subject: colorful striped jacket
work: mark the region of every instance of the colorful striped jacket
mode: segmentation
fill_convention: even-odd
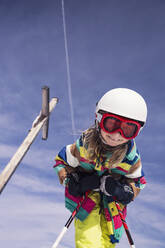
[[[119,174],[126,177],[130,183],[134,191],[135,197],[139,193],[140,189],[144,188],[146,183],[143,172],[139,153],[136,146],[135,140],[129,140],[127,152],[122,162],[114,166],[114,168],[111,168],[111,173]],[[103,196],[104,213],[109,227],[110,231],[109,230],[111,241],[112,243],[119,242],[122,232],[123,226],[117,209],[113,198],[109,197]],[[75,146],[79,154],[79,158],[78,165],[87,171],[97,171],[98,176],[102,176],[108,169],[108,162],[112,154],[107,153],[107,158],[104,162],[104,164],[101,163],[99,157],[91,162],[88,158],[87,150],[83,144],[83,137],[81,136],[76,142]],[[69,164],[70,160],[68,150],[71,146],[66,146],[59,152],[55,159],[56,163],[54,167],[57,173],[61,168],[64,168],[69,165],[72,166],[72,163]],[[82,205],[79,211],[76,216],[78,218],[82,221],[85,219],[92,210],[96,204],[95,199],[90,193],[85,201]],[[82,197],[75,197],[69,194],[67,186],[65,188],[65,204],[66,208],[73,212],[81,198]],[[120,205],[120,206],[123,211],[124,216],[126,216],[126,206]],[[110,228],[113,223],[113,230]]]

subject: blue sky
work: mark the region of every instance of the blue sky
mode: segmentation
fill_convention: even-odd
[[[59,103],[51,115],[48,141],[42,141],[40,133],[28,153],[21,163],[0,197],[1,210],[0,215],[0,247],[11,248],[47,248],[51,247],[70,214],[64,207],[63,187],[59,185],[57,177],[52,168],[56,153],[66,144],[72,143],[75,138],[72,134],[71,118],[68,92],[61,5],[61,0],[31,0],[27,1],[17,0],[0,0],[0,7],[0,128],[0,172],[2,171],[26,136],[41,108],[41,87],[46,84],[50,87],[50,97],[59,97]],[[165,94],[164,80],[165,76],[165,51],[164,47],[165,41],[165,1],[159,0],[65,0],[66,23],[70,64],[72,95],[75,125],[77,132],[85,129],[94,122],[94,114],[96,101],[108,90],[118,87],[126,87],[137,91],[145,97],[148,107],[148,120],[143,132],[136,138],[148,184],[137,199],[128,208],[128,224],[137,247],[154,248],[163,248],[165,243],[164,227],[165,220],[164,179],[165,175],[164,164],[164,158]],[[74,228],[72,224],[58,248],[69,248],[74,247]],[[116,247],[127,248],[128,243],[124,233],[121,244]]]

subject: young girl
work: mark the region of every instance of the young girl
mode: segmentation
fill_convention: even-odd
[[[125,217],[126,215],[126,206],[134,200],[146,183],[142,169],[141,159],[135,143],[134,139],[139,133],[145,124],[147,115],[147,108],[144,99],[136,92],[132,90],[124,88],[117,88],[109,91],[101,98],[96,107],[96,114],[95,125],[86,130],[76,142],[63,148],[56,157],[55,170],[58,174],[61,185],[67,180],[65,191],[65,206],[72,212],[84,196],[83,203],[76,216],[75,225],[75,238],[76,248],[113,248],[120,240],[123,230],[123,226],[115,202],[118,201]]]

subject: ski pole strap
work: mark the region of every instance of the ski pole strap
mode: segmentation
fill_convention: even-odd
[[[129,230],[128,227],[128,226],[123,215],[122,211],[118,202],[116,202],[116,206],[117,208],[122,222],[127,236],[130,246],[130,247],[135,248],[135,246]]]

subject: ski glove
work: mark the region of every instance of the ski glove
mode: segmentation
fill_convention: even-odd
[[[107,176],[103,176],[101,179],[101,182],[100,189],[105,195],[114,197],[120,202],[125,205],[129,203],[133,200],[134,194],[133,190],[131,186],[125,183],[122,183],[117,180],[115,180],[112,176],[108,175]]]
[[[86,192],[90,190],[99,189],[100,185],[100,179],[98,175],[96,174],[79,173],[75,172],[77,173],[72,173],[69,175],[68,190],[71,195],[76,196],[81,196]]]

